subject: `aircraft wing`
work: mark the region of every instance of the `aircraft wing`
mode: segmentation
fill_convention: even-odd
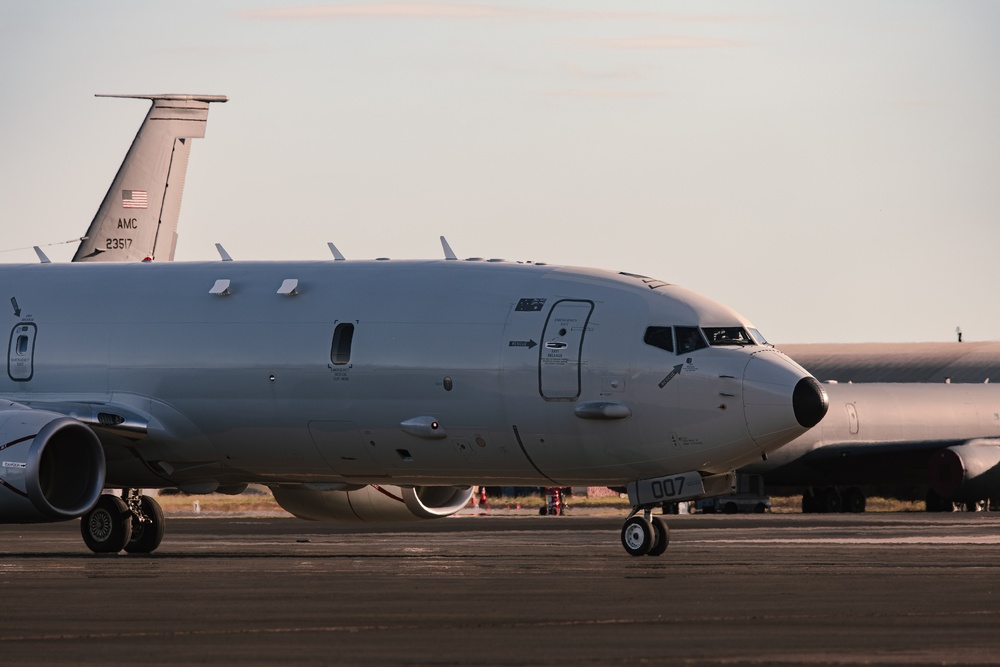
[[[754,464],[746,467],[743,472],[764,474],[765,484],[783,486],[808,486],[899,485],[929,486],[942,497],[961,501],[983,497],[992,497],[1000,483],[1000,437],[955,439],[907,439],[888,441],[867,441],[825,442],[809,450],[773,463]]]
[[[108,402],[71,402],[25,401],[21,400],[11,405],[46,412],[57,413],[85,424],[94,430],[99,437],[103,434],[122,437],[134,441],[143,439],[147,436],[150,417],[130,407],[118,403]]]

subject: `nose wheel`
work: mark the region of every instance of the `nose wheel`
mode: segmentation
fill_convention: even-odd
[[[666,550],[669,543],[669,529],[664,521],[658,516],[651,516],[651,510],[646,509],[642,515],[634,514],[627,519],[622,529],[621,538],[623,546],[628,553],[633,556],[641,556],[645,555],[656,556],[662,555]]]

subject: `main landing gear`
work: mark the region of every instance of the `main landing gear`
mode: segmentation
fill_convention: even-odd
[[[669,529],[665,522],[658,516],[652,516],[652,510],[647,508],[642,510],[642,515],[638,514],[639,510],[634,510],[625,523],[622,529],[621,540],[626,551],[633,556],[640,556],[644,555],[655,556],[662,555],[667,549],[669,542]]]
[[[81,535],[87,547],[95,553],[116,553],[123,550],[129,553],[151,553],[159,546],[163,538],[165,521],[162,509],[153,498],[141,495],[139,489],[123,490],[122,497],[107,494],[101,495],[95,507],[81,517]]]

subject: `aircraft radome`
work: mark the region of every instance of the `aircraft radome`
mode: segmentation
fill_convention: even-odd
[[[385,261],[38,264],[0,266],[0,280],[10,296],[7,374],[0,383],[0,521],[25,523],[83,518],[80,529],[87,547],[98,552],[151,552],[163,538],[163,512],[140,488],[176,487],[190,492],[238,492],[251,482],[269,485],[280,505],[300,516],[324,520],[345,514],[345,505],[371,501],[381,484],[399,485],[412,516],[444,516],[465,505],[473,484],[559,485],[590,484],[627,487],[633,510],[622,530],[622,544],[633,555],[662,553],[669,541],[666,526],[650,512],[662,503],[730,492],[735,468],[768,454],[820,422],[827,410],[827,396],[815,378],[767,343],[749,323],[730,309],[678,286],[627,273],[497,261],[432,261]],[[122,489],[122,497],[101,493],[105,489]]]

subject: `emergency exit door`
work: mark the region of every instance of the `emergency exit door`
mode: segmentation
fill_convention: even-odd
[[[548,400],[575,400],[581,393],[581,381],[582,349],[587,326],[593,309],[593,302],[580,300],[560,300],[553,305],[546,322],[540,346],[539,369],[539,390],[542,397]]]
[[[15,381],[27,381],[33,378],[33,355],[36,332],[36,325],[32,323],[17,324],[12,331],[8,351],[8,376]]]

